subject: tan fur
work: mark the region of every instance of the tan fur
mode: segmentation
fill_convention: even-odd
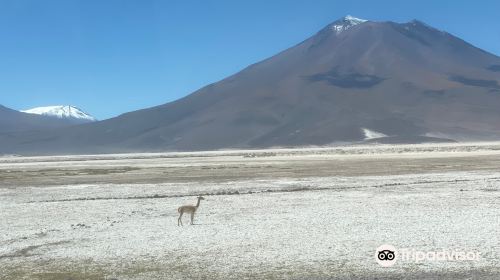
[[[180,215],[178,219],[178,227],[179,225],[183,225],[182,222],[182,217],[184,213],[188,213],[191,214],[191,220],[190,218],[191,223],[189,224],[193,225],[194,218],[194,214],[195,214],[200,204],[200,201],[205,199],[199,195],[197,203],[195,206],[191,205],[185,205],[178,208],[178,211]]]

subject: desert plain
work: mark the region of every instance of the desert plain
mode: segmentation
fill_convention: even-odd
[[[500,279],[500,142],[405,145],[378,145],[285,149],[247,150],[30,157],[0,156],[0,279],[9,279],[342,279]],[[392,267],[382,267],[375,260],[375,249],[382,244],[422,251],[473,251],[481,254],[476,260],[427,260],[418,262],[399,259]],[[188,215],[184,216],[184,227],[177,224],[179,206],[196,202],[197,195],[204,197],[195,216],[194,225],[189,225]]]

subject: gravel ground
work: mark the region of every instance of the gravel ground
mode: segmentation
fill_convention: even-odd
[[[347,155],[315,150],[280,151],[238,152],[170,156],[144,155],[110,156],[104,159],[95,157],[0,158],[0,174],[26,172],[43,177],[43,170],[60,170],[50,174],[51,179],[37,184],[36,178],[14,177],[0,181],[0,279],[326,279],[500,279],[500,186],[499,157],[493,144],[486,148],[433,148],[428,152],[413,148],[394,153],[399,147],[393,147],[387,152],[351,152]],[[383,244],[420,251],[470,251],[480,253],[480,258],[472,260],[415,261],[398,259],[393,267],[381,267],[375,260],[375,249]],[[196,195],[204,195],[193,225],[177,226],[177,206],[196,203]],[[126,173],[160,173],[177,165],[176,179],[155,177],[154,182],[124,182],[115,178],[132,176]],[[237,177],[238,170],[246,170],[255,169],[254,174]],[[434,169],[416,168],[426,163],[437,165]],[[115,172],[103,172],[96,175],[99,166],[101,170],[120,168]],[[328,174],[324,165],[341,169]],[[197,176],[191,166],[208,173]],[[288,171],[273,176],[278,167]],[[374,167],[377,159],[382,166]],[[371,166],[379,171],[366,170]],[[75,172],[67,174],[69,168]]]

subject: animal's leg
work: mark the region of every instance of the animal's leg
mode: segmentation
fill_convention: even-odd
[[[195,224],[194,223],[194,213],[195,212],[191,213],[191,225]]]
[[[182,220],[183,212],[181,212],[179,217],[178,220],[178,226],[180,225],[184,225],[182,223]]]

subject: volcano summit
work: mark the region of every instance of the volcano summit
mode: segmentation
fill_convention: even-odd
[[[416,20],[407,23],[375,22],[347,16],[328,25],[308,39],[272,57],[252,65],[225,79],[207,86],[179,100],[155,107],[132,112],[108,120],[36,133],[11,134],[0,136],[0,153],[55,154],[182,150],[207,150],[229,148],[247,148],[284,147],[367,141],[399,143],[434,141],[500,140],[500,58],[482,50],[452,35]]]

